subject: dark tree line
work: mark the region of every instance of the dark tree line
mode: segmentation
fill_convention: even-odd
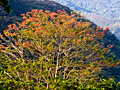
[[[10,0],[1,0],[0,2],[0,6],[4,7],[5,11],[9,14],[9,12],[12,12],[12,8],[8,5],[10,4],[9,1]]]

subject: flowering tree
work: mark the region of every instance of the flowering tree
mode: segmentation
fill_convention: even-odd
[[[91,23],[87,22],[77,21],[81,19],[81,17],[72,12],[72,15],[68,15],[65,11],[62,11],[58,10],[58,13],[52,12],[51,12],[47,10],[44,12],[41,10],[32,10],[32,11],[25,14],[20,14],[22,15],[24,20],[22,23],[18,23],[17,25],[13,24],[8,26],[9,28],[3,32],[6,35],[0,35],[1,39],[0,48],[1,55],[0,53],[0,71],[1,69],[0,77],[1,81],[0,84],[3,84],[3,87],[21,89],[19,88],[28,89],[46,89],[44,88],[50,89],[55,88],[55,87],[54,83],[59,82],[55,79],[59,77],[65,80],[66,79],[73,79],[73,80],[77,78],[82,81],[86,82],[94,79],[89,79],[92,77],[100,70],[102,66],[111,65],[111,62],[103,62],[99,60],[105,60],[104,53],[107,50],[103,48],[103,44],[97,41],[103,37],[105,31],[102,31],[100,27],[99,27],[95,30],[92,28],[90,28]],[[113,46],[108,46],[111,47]]]

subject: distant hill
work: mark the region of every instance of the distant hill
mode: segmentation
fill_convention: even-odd
[[[112,18],[106,18],[100,15],[92,14],[84,14],[85,18],[89,19],[90,20],[96,24],[97,25],[102,27],[103,28],[108,27],[106,26],[110,26],[110,32],[113,33],[120,41],[120,19]]]
[[[120,41],[120,23],[119,25],[120,21],[120,0],[53,0],[51,1],[55,1],[67,6],[71,9],[74,10],[81,11],[85,16],[87,18],[96,24],[102,27],[103,28],[107,26],[110,26],[110,30]]]
[[[85,13],[94,13],[98,15],[105,16],[103,17],[116,18],[120,18],[120,0],[52,0],[50,1],[55,1],[61,3],[63,5],[69,6],[70,8],[75,10],[87,12]]]
[[[37,9],[41,10],[40,9],[53,11],[56,12],[58,10],[63,10],[63,9],[68,13],[70,14],[72,10],[71,10],[67,7],[53,1],[45,1],[47,2],[42,1],[28,0],[10,0],[11,5],[10,6],[12,7],[13,11],[13,13],[11,13],[8,15],[4,10],[4,8],[0,7],[0,32],[1,32],[5,29],[7,29],[7,26],[10,24],[18,22],[22,22],[23,21],[20,15],[21,14],[25,13],[29,11],[31,11],[31,9]],[[117,57],[114,57],[114,61],[116,59],[120,59],[120,41],[115,37],[116,36],[110,33],[112,32],[107,31],[105,34],[105,36],[103,40],[100,42],[103,42],[105,44],[105,48],[108,45],[114,45],[110,52],[114,54],[110,55],[112,54],[106,55],[106,57],[111,57],[115,55]],[[83,18],[82,21],[85,22],[83,21],[92,22],[89,19],[87,19]],[[97,25],[93,23],[91,23],[93,24],[91,25],[96,27]],[[118,71],[116,75],[120,74],[119,73]],[[120,80],[119,78],[118,80]]]

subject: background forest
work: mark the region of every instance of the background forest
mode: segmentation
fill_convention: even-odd
[[[119,16],[120,14],[120,1],[118,0],[103,0],[105,1],[101,0],[51,0],[54,1],[61,3],[63,5],[67,6],[71,9],[73,10],[82,11],[82,14],[86,16],[85,17],[93,22],[98,25],[102,27],[103,28],[107,27],[105,26],[110,26],[110,30],[119,40],[120,38],[120,24],[119,26],[120,20]]]
[[[67,7],[53,1],[48,1],[22,0],[10,0],[10,6],[12,7],[13,13],[8,14],[5,12],[3,7],[0,7],[0,30],[2,34],[4,33],[7,38],[1,35],[1,41],[0,45],[1,53],[0,57],[1,59],[0,66],[1,64],[1,84],[0,89],[4,84],[4,88],[9,88],[7,89],[15,88],[34,89],[38,88],[43,89],[47,88],[52,89],[58,88],[60,90],[61,87],[66,89],[71,87],[71,89],[92,88],[90,89],[97,88],[105,88],[109,90],[111,88],[117,89],[117,85],[112,78],[107,80],[99,78],[99,82],[98,77],[108,78],[114,76],[116,83],[120,81],[119,65],[120,54],[119,56],[120,50],[120,41],[109,31],[109,27],[103,30],[89,20],[82,17],[82,16],[74,14],[77,12],[73,11],[71,16],[71,10]],[[80,83],[81,80],[80,77],[83,77],[83,83]],[[58,53],[58,58],[53,52]],[[42,27],[38,27],[40,22]],[[70,48],[74,46],[79,48]],[[38,17],[41,21],[36,20]],[[19,29],[15,28],[19,25]],[[38,31],[42,29],[44,32]],[[59,63],[55,60],[60,60]],[[103,70],[97,73],[100,69]],[[97,77],[92,77],[97,74]],[[37,11],[42,9],[44,11]],[[22,14],[26,12],[28,14]],[[55,29],[57,31],[51,31]],[[65,29],[67,31],[61,31]],[[22,38],[21,37],[22,34],[24,34]],[[69,54],[72,57],[68,57]],[[54,56],[54,59],[50,59]],[[95,84],[97,80],[98,84]],[[34,8],[35,10],[30,11]],[[80,29],[82,31],[77,31]],[[60,76],[61,77],[57,77],[57,75]],[[66,11],[59,11],[64,10]],[[23,17],[22,19],[21,14]],[[82,75],[79,77],[77,76]],[[21,32],[18,31],[21,30]],[[39,37],[42,36],[42,40],[41,37]],[[104,38],[101,37],[104,36]],[[43,50],[43,52],[40,51]],[[57,67],[60,66],[60,70],[59,67]],[[74,37],[77,36],[79,37]]]

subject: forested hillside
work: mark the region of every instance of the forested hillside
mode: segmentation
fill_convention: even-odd
[[[49,1],[43,2],[45,1],[25,0],[10,0],[10,5],[13,9],[13,13],[8,14],[4,11],[2,7],[0,9],[0,30],[2,33],[4,29],[8,29],[3,33],[10,39],[13,40],[12,43],[8,43],[9,39],[6,43],[5,47],[1,45],[2,49],[0,53],[0,58],[6,58],[2,60],[4,63],[1,62],[4,68],[8,70],[13,76],[12,78],[15,78],[18,82],[14,83],[20,87],[20,85],[24,85],[28,90],[30,86],[31,88],[30,82],[33,86],[37,85],[31,82],[36,82],[38,83],[40,79],[38,76],[42,74],[44,76],[44,72],[45,73],[45,78],[47,78],[45,83],[49,88],[49,83],[50,83],[48,75],[48,68],[53,74],[58,75],[55,73],[61,74],[64,79],[67,75],[65,74],[63,76],[63,72],[60,70],[64,69],[64,73],[66,73],[68,73],[68,76],[69,76],[69,71],[65,71],[67,67],[68,70],[74,71],[73,69],[79,68],[80,70],[79,72],[83,71],[83,74],[81,76],[85,74],[89,79],[89,76],[92,71],[96,66],[101,67],[103,63],[104,67],[105,68],[101,68],[104,70],[104,73],[99,73],[99,75],[108,77],[115,76],[116,83],[120,80],[119,73],[119,66],[115,67],[114,66],[116,65],[110,65],[113,61],[117,59],[119,60],[120,58],[120,41],[109,31],[109,27],[104,30],[103,30],[95,24],[90,21],[90,20],[83,18],[80,16],[82,24],[80,22],[77,24],[74,19],[71,19],[69,15],[70,15],[72,10],[71,10],[67,7],[53,1]],[[49,10],[53,12],[57,12],[57,10],[65,10],[68,14],[63,21],[59,18],[65,17],[63,15],[59,16],[61,14],[52,13],[49,17],[55,16],[55,19],[51,18],[53,22],[49,22],[49,21],[48,17],[46,20],[46,15],[49,15],[49,11],[44,10]],[[17,22],[21,23],[22,22],[23,22],[20,28],[25,28],[22,32],[13,33],[13,31],[8,32],[10,31],[12,26],[12,28],[17,30],[17,29],[14,23],[18,24]],[[74,57],[79,57],[84,61],[78,64],[83,65],[82,68],[76,67],[77,61],[73,63],[76,68],[73,68],[72,59],[76,58]],[[58,59],[61,58],[59,64],[62,68],[61,69],[54,72],[55,71],[56,59]],[[89,59],[94,61],[94,57],[98,59],[98,62],[92,63],[89,65],[84,66],[83,62],[88,64],[87,59],[89,62]],[[67,54],[69,53],[72,54],[69,52],[74,52],[69,59],[72,61],[70,62],[65,62],[61,60],[68,60]],[[30,17],[29,13],[34,16],[33,21],[29,18],[26,18],[27,16]],[[7,53],[9,52],[13,52],[13,54],[10,53],[11,56],[13,56],[11,60],[8,54],[4,54],[2,53]],[[108,64],[113,67],[110,68],[108,67],[106,63],[107,60],[112,61]],[[108,53],[104,53],[105,49],[105,48],[109,48],[110,52]],[[84,31],[79,32],[80,27],[79,25],[82,25]],[[23,41],[24,43],[21,42],[20,35],[21,35],[24,34]],[[37,28],[36,28],[40,22],[44,26]],[[77,36],[76,36],[78,32],[82,35],[79,39]],[[28,22],[24,22],[21,16],[22,14],[23,18],[28,20]],[[105,62],[101,62],[99,61],[101,58],[106,60]],[[38,65],[43,65],[42,69],[47,69],[42,73],[41,66]],[[39,44],[36,42],[42,42],[42,43],[44,47],[41,48],[41,43]],[[42,12],[42,16],[40,18],[38,12]],[[24,47],[24,52],[21,54],[22,51],[21,46]],[[35,19],[36,17],[43,21],[39,21],[37,18],[37,24]],[[41,55],[46,55],[46,57],[42,57],[42,56],[39,58],[37,57]],[[75,45],[75,49],[70,48],[72,45]],[[66,12],[58,11],[58,13],[60,13],[64,14]],[[41,27],[44,31],[45,32],[40,33]],[[95,37],[95,41],[99,41],[101,43],[97,43],[93,41]],[[3,40],[7,39],[5,38],[1,35],[0,35]],[[14,59],[18,60],[18,62],[11,61]],[[72,51],[66,50],[66,51],[63,49],[68,49],[68,47]],[[85,73],[84,72],[84,70],[88,71],[89,74]],[[3,74],[3,82],[6,79]],[[11,79],[7,82],[8,81],[4,82],[7,83],[11,82]],[[45,52],[41,52],[42,49],[45,49]],[[8,64],[9,69],[4,65]],[[65,46],[61,46],[60,40],[61,42]],[[12,67],[14,67],[13,73],[11,73],[12,71]],[[2,69],[0,70],[5,73],[5,72],[7,72]],[[110,74],[112,75],[107,75],[108,72],[112,73]],[[100,32],[97,32],[97,29],[100,29]],[[18,49],[14,48],[14,43],[15,45]],[[59,50],[59,53],[57,58],[56,52],[57,54]],[[93,71],[93,73],[97,71],[98,67],[97,69]],[[24,77],[23,79],[22,77],[18,75],[23,75]],[[41,61],[34,61],[34,59],[39,60]],[[22,56],[23,53],[26,55],[23,57]],[[43,9],[43,12],[37,10],[40,10]],[[57,34],[54,37],[53,33]],[[62,49],[65,54],[62,54]],[[76,50],[78,51],[76,55],[75,51]],[[25,62],[23,58],[24,58],[27,59]],[[53,63],[52,58],[54,58],[54,62]],[[73,12],[73,14],[72,18],[73,17],[75,16]],[[117,69],[116,73],[113,72]],[[61,38],[60,37],[64,38],[61,41]],[[8,52],[4,51],[8,49]],[[49,62],[48,57],[50,60],[50,65]],[[69,63],[71,66],[67,64],[65,63]],[[29,68],[29,71],[25,71]],[[41,82],[45,82],[42,79]],[[25,86],[26,83],[29,86]],[[57,47],[62,47],[60,51],[60,48]],[[36,9],[34,10],[30,11],[32,10],[30,9]],[[27,13],[26,15],[22,13]],[[54,15],[58,15],[59,17],[58,17]],[[67,18],[68,20],[70,22],[67,22]],[[49,32],[49,27],[51,28]],[[102,33],[104,31],[105,35]],[[30,43],[31,45],[29,49],[29,47]],[[104,46],[104,48],[103,48],[100,46]],[[16,57],[13,55],[15,53]],[[29,60],[31,60],[31,61],[29,64]],[[50,88],[54,88],[52,87],[52,84]],[[74,26],[74,29],[71,28]],[[35,30],[35,33],[32,32]],[[81,55],[79,56],[78,55],[79,53]],[[18,73],[15,71],[18,70]],[[6,76],[10,76],[11,77],[10,75],[6,75]],[[45,11],[46,14],[43,13]],[[28,25],[26,26],[24,27],[24,25]],[[41,36],[43,37],[41,40]],[[104,36],[103,40],[102,36]],[[80,47],[78,48],[76,49],[76,47]],[[15,76],[17,73],[17,77]],[[51,78],[55,75],[51,76]],[[49,35],[46,37],[44,36]],[[58,43],[54,42],[57,41]],[[46,60],[47,62],[43,61]],[[104,55],[104,57],[101,56]],[[66,64],[66,66],[63,65]],[[16,67],[13,66],[16,65]],[[24,83],[21,82],[24,81]],[[34,15],[35,12],[35,17]],[[11,24],[13,25],[8,25]],[[61,30],[62,32],[59,31]],[[82,34],[80,33],[83,32]],[[89,35],[92,34],[94,35]],[[38,35],[37,37],[35,36]],[[72,40],[71,38],[72,35]],[[83,42],[82,44],[80,43]],[[100,44],[103,43],[102,45]],[[15,52],[13,51],[16,50]],[[94,51],[94,56],[93,54]],[[4,57],[1,56],[3,55]],[[58,79],[60,78],[55,78]],[[52,80],[55,81],[57,80]],[[58,83],[61,84],[63,83]]]
[[[118,0],[103,0],[105,1],[101,0],[53,0],[51,1],[55,1],[67,6],[68,6],[72,9],[85,12],[90,13],[94,13],[98,15],[105,16],[103,17],[115,18],[119,18],[120,16],[120,1]]]
[[[13,13],[8,14],[4,11],[2,7],[0,9],[1,10],[0,15],[0,23],[1,27],[0,28],[1,32],[9,27],[6,27],[10,24],[14,23],[21,22],[23,21],[21,17],[22,12],[23,13],[27,13],[26,12],[31,11],[31,9],[36,9],[40,10],[40,9],[53,11],[57,12],[57,10],[63,10],[63,9],[68,13],[69,13],[70,15],[71,11],[68,7],[61,5],[60,4],[53,1],[49,1],[45,2],[44,1],[40,1],[30,0],[32,1],[26,0],[10,0],[10,4],[11,2],[10,6],[12,7],[13,11]],[[112,34],[108,31],[104,38],[105,47],[110,44],[111,45],[115,45],[113,46],[115,47],[111,48],[111,53],[112,51],[113,55],[108,55],[106,56],[111,56],[115,55],[116,57],[113,59],[120,59],[120,41]],[[81,20],[85,22],[85,21],[89,22],[87,21],[91,22],[87,19],[83,19]],[[93,26],[98,26],[93,23],[92,24],[92,25]]]
[[[120,41],[120,23],[119,25],[120,21],[119,19],[120,15],[119,17],[120,13],[120,1],[118,0],[103,0],[105,1],[101,0],[52,0],[60,3],[63,5],[65,5],[69,7],[73,10],[83,11],[82,12],[82,14],[84,14],[86,18],[90,20],[96,24],[102,27],[103,28],[108,27],[106,26],[110,26],[110,30]]]
[[[22,22],[21,14],[23,13],[27,13],[27,12],[32,10],[30,9],[37,9],[41,10],[40,9],[53,11],[56,12],[57,10],[61,10],[63,9],[69,13],[72,11],[67,7],[59,4],[60,3],[50,2],[52,1],[48,2],[42,2],[44,1],[39,2],[41,1],[31,0],[10,0],[10,4],[11,2],[10,6],[12,7],[13,11],[14,12],[9,14],[9,15],[5,12],[3,7],[0,7],[0,31],[2,31],[8,28],[6,27],[10,24],[18,22]]]
[[[93,22],[98,25],[102,27],[103,28],[108,27],[106,26],[110,26],[110,32],[113,33],[120,41],[120,20],[116,18],[106,18],[102,16],[94,14],[85,14],[85,17]]]

